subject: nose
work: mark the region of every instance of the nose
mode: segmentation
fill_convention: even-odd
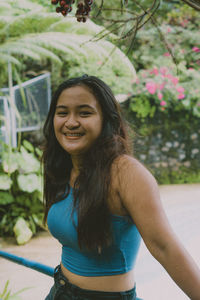
[[[71,116],[70,114],[65,122],[65,127],[67,127],[69,129],[77,128],[81,125],[80,124],[77,118],[72,113]]]

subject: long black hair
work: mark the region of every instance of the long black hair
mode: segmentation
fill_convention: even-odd
[[[111,90],[103,81],[96,77],[84,75],[84,76],[67,80],[60,85],[53,96],[48,115],[43,129],[45,141],[43,156],[44,172],[44,190],[45,218],[46,222],[48,211],[52,204],[60,200],[69,193],[69,188],[70,175],[72,168],[72,163],[70,155],[59,144],[55,136],[53,121],[57,102],[59,97],[63,90],[76,86],[86,86],[94,96],[101,106],[103,117],[103,121],[102,132],[90,149],[85,153],[83,157],[79,175],[76,179],[74,189],[74,206],[78,211],[78,225],[77,229],[79,245],[81,247],[85,247],[91,250],[97,249],[110,245],[112,238],[110,212],[108,206],[109,189],[111,184],[111,167],[114,160],[121,155],[131,153],[131,148],[126,128],[126,124],[123,120],[121,114],[120,107]]]

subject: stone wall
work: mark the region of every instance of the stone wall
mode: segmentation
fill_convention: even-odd
[[[134,153],[137,158],[148,167],[155,176],[159,183],[175,183],[200,182],[200,119],[196,117],[192,116],[188,119],[184,119],[184,114],[168,115],[159,113],[154,116],[154,118],[138,119],[135,113],[128,110],[128,106],[123,104],[122,106],[125,117],[134,131]]]

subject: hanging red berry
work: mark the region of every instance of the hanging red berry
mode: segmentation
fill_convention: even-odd
[[[76,17],[78,22],[86,22],[87,19],[91,10],[91,7],[93,3],[93,0],[78,0],[77,6],[77,10],[75,14]],[[54,5],[58,5],[56,8],[56,12],[59,13],[60,13],[64,16],[65,16],[72,11],[72,6],[75,2],[75,0],[51,0],[51,3]]]
[[[78,22],[86,22],[87,19],[91,10],[91,7],[93,3],[93,0],[79,0],[77,6],[76,17]]]
[[[51,0],[51,2],[53,5],[57,5],[58,4],[57,8],[56,6],[56,11],[57,13],[61,13],[64,16],[66,16],[68,13],[72,11],[72,6],[75,2],[75,0]]]

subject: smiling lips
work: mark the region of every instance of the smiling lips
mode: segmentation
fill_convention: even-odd
[[[85,134],[81,133],[64,133],[65,136],[69,139],[77,139],[83,136]]]

